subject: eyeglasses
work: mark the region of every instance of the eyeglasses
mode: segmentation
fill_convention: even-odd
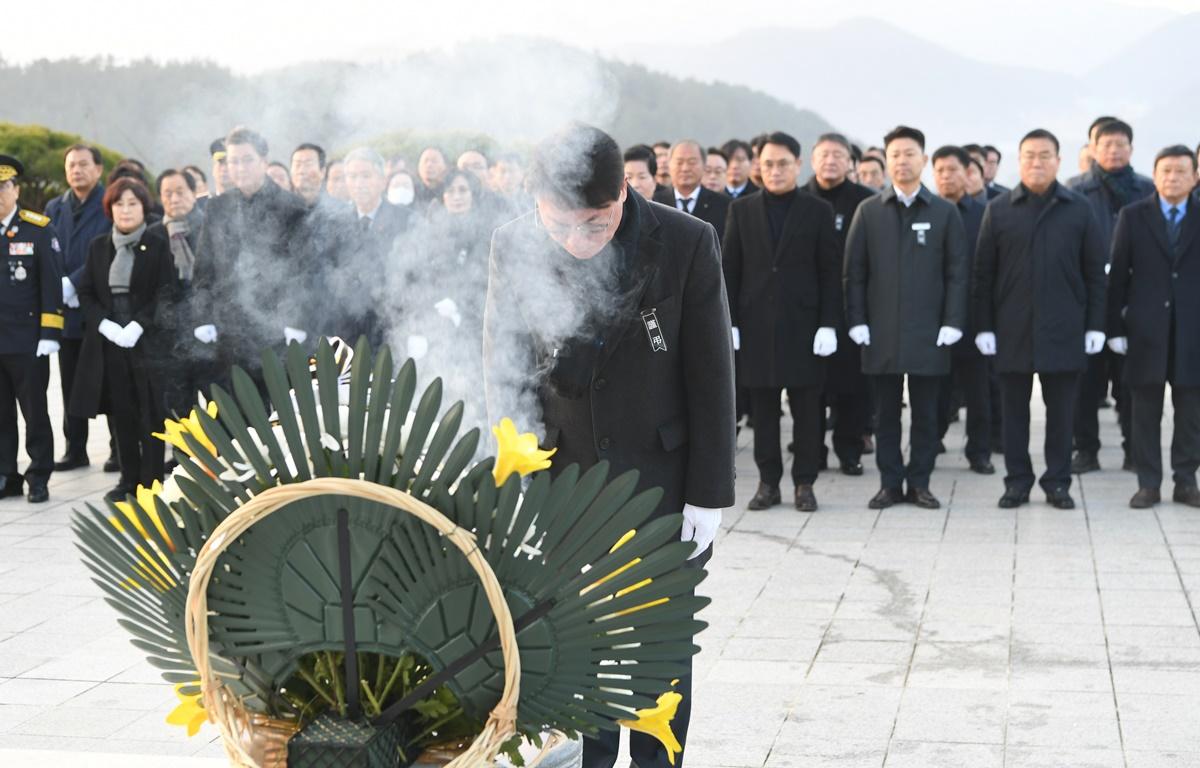
[[[594,221],[576,225],[554,225],[546,223],[540,211],[540,207],[535,204],[535,222],[537,226],[547,232],[550,237],[558,241],[565,241],[575,234],[581,235],[588,239],[592,239],[605,233],[615,220],[615,214],[620,206],[615,203],[610,205],[610,214],[606,222],[598,222]]]

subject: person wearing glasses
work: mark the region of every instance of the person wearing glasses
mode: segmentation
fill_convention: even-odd
[[[605,460],[610,478],[630,470],[638,470],[638,491],[659,487],[664,494],[653,517],[683,514],[682,540],[696,543],[689,566],[706,563],[725,507],[733,505],[735,436],[732,337],[718,241],[712,226],[673,207],[658,206],[631,192],[625,179],[621,150],[613,139],[598,128],[575,124],[538,144],[528,176],[536,210],[499,228],[493,237],[485,318],[484,365],[489,423],[509,415],[523,428],[544,427],[543,447],[557,449],[550,472],[558,473],[577,463],[583,471]],[[583,765],[587,768],[611,768],[618,759],[619,733],[606,731],[584,741]],[[664,768],[674,763],[657,739],[635,732],[629,737],[632,762],[642,768]],[[675,689],[684,696],[671,727],[685,749],[691,703],[690,675],[683,675]],[[690,668],[690,656],[684,654],[678,663]]]

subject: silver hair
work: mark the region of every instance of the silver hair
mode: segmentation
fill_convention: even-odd
[[[703,145],[699,142],[693,139],[684,139],[673,144],[669,151],[668,158],[668,162],[672,159],[677,149],[684,146],[694,146],[697,150],[701,158],[702,162],[706,156],[706,151]]]
[[[343,163],[348,164],[353,161],[363,161],[371,164],[382,174],[386,174],[386,164],[382,155],[375,150],[369,147],[359,147],[352,150],[343,158]]]

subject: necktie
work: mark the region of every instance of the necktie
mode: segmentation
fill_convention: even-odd
[[[694,202],[693,198],[682,198],[678,200],[679,204],[679,209],[690,214],[692,211],[692,206]]]
[[[1168,236],[1170,244],[1173,249],[1177,247],[1179,238],[1180,231],[1179,208],[1173,206],[1168,211]]]
[[[370,231],[372,220],[369,216],[361,216],[359,222],[360,229],[364,234]]]

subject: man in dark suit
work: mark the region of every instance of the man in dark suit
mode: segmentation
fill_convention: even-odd
[[[986,145],[982,147],[984,154],[984,177],[989,200],[1002,194],[1011,190],[995,181],[1002,158],[1002,154],[999,149],[992,145]]]
[[[58,357],[63,404],[69,403],[83,338],[83,320],[77,296],[76,289],[82,274],[91,240],[111,229],[112,223],[105,217],[102,204],[105,188],[101,180],[103,176],[103,159],[98,149],[82,144],[69,146],[64,154],[65,174],[69,189],[47,204],[45,214],[51,219],[62,250],[63,265],[63,296],[66,312]],[[90,462],[86,449],[89,431],[89,420],[68,415],[64,406],[63,425],[65,452],[55,464],[55,470],[62,471],[88,466]],[[110,441],[110,456],[103,467],[106,472],[115,472],[118,468],[115,443]]]
[[[1116,118],[1096,120],[1089,134],[1093,163],[1090,170],[1070,182],[1067,186],[1087,199],[1099,224],[1106,259],[1109,254],[1118,212],[1125,206],[1141,200],[1154,193],[1153,181],[1135,172],[1131,164],[1133,148],[1133,129],[1128,123]],[[1128,470],[1134,466],[1128,443],[1131,409],[1125,406],[1124,389],[1120,384],[1122,360],[1118,355],[1103,352],[1090,359],[1080,382],[1080,391],[1074,426],[1075,455],[1072,462],[1072,472],[1083,473],[1099,470],[1098,453],[1100,447],[1098,410],[1108,388],[1110,378],[1116,379],[1117,408],[1125,453],[1124,468]]]
[[[846,335],[848,329],[843,312],[836,324],[838,336],[836,350],[829,360],[825,384],[824,401],[834,412],[832,443],[843,473],[849,475],[861,475],[863,471],[861,460],[873,410],[866,377],[862,373],[861,351]],[[835,232],[837,237],[839,270],[844,256],[846,239],[850,224],[860,203],[874,195],[874,191],[848,179],[851,168],[851,144],[842,134],[829,133],[818,137],[812,152],[813,176],[802,189],[824,200],[833,207]],[[824,451],[824,423],[819,437]]]
[[[688,213],[712,225],[716,231],[719,242],[723,237],[726,218],[730,200],[727,196],[704,188],[701,184],[704,168],[705,149],[695,140],[683,140],[671,147],[669,158],[670,177],[674,188],[655,192],[654,201]]]
[[[995,471],[991,461],[991,403],[988,361],[973,344],[977,320],[969,309],[965,337],[951,347],[952,367],[951,375],[943,381],[939,401],[939,437],[944,441],[953,412],[958,409],[953,396],[954,389],[961,389],[965,396],[967,412],[965,453],[973,472],[989,475]],[[966,193],[966,170],[971,157],[958,146],[943,146],[933,153],[932,159],[935,181],[939,196],[954,204],[962,219],[966,235],[968,256],[968,285],[985,207]]]
[[[881,488],[868,507],[880,510],[905,500],[928,510],[941,506],[928,487],[936,458],[938,393],[941,378],[950,373],[950,346],[962,338],[967,319],[967,245],[962,222],[953,204],[934,196],[920,181],[926,162],[924,133],[901,125],[885,136],[885,152],[892,185],[859,206],[848,235],[844,273],[849,338],[863,348],[863,372],[873,378],[878,422],[876,433],[876,461],[881,473]],[[905,467],[901,449],[901,407],[906,376],[911,414],[910,461]]]
[[[818,508],[813,486],[818,473],[824,369],[823,359],[837,351],[836,328],[842,314],[839,280],[839,251],[832,206],[797,188],[801,162],[799,142],[784,132],[771,133],[759,154],[765,190],[733,202],[722,247],[723,266],[736,342],[739,347],[739,383],[748,389],[754,428],[754,456],[760,475],[759,487],[747,506],[751,509],[767,509],[781,502],[780,485],[783,467],[780,442],[780,397],[786,388],[793,417],[794,459],[792,469],[795,508],[810,513]]]
[[[721,148],[727,159],[725,194],[734,199],[751,194],[759,189],[749,178],[751,167],[752,148],[749,143],[739,139],[729,139]]]
[[[1032,377],[1037,372],[1046,409],[1045,472],[1039,480],[1052,507],[1071,510],[1070,432],[1079,374],[1086,368],[1086,359],[1104,348],[1105,274],[1106,257],[1099,227],[1086,199],[1056,182],[1060,160],[1058,140],[1049,132],[1039,128],[1026,134],[1019,145],[1020,185],[990,203],[985,213],[977,248],[973,293],[979,320],[975,341],[982,354],[995,357],[995,368],[1001,379],[1005,463],[1007,472],[1000,508],[1014,508],[1027,502],[1035,479],[1028,446]]]
[[[696,542],[693,565],[709,557],[723,508],[732,506],[735,441],[732,338],[718,242],[711,226],[674,209],[647,202],[625,184],[621,151],[612,138],[594,127],[574,125],[538,145],[528,176],[536,210],[501,227],[493,237],[485,321],[485,384],[490,422],[509,415],[520,425],[532,425],[540,414],[545,427],[544,445],[557,448],[551,472],[560,472],[576,462],[584,471],[603,460],[611,464],[610,477],[634,468],[640,471],[638,491],[659,486],[664,493],[656,515],[684,513],[683,539]],[[587,768],[613,768],[618,758],[619,732],[603,730],[596,738],[585,738],[583,764]],[[641,733],[630,734],[630,757],[641,768],[664,768],[674,762],[656,739]],[[675,689],[684,696],[671,727],[685,749],[691,702],[690,676],[683,676]]]
[[[1153,166],[1156,193],[1121,210],[1114,235],[1108,309],[1109,347],[1116,353],[1125,356],[1124,381],[1131,391],[1132,405],[1131,443],[1140,487],[1129,503],[1132,508],[1148,508],[1159,502],[1162,477],[1161,423],[1165,385],[1170,382],[1174,409],[1174,428],[1171,447],[1171,463],[1174,476],[1174,501],[1200,508],[1196,474],[1200,463],[1200,332],[1200,305],[1195,301],[1200,292],[1200,200],[1191,195],[1196,177],[1197,159],[1188,147],[1179,144],[1160,151]]]

